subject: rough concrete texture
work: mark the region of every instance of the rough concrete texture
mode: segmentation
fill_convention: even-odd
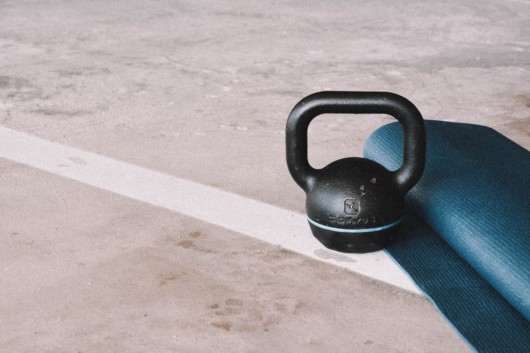
[[[0,0],[0,125],[302,212],[305,197],[288,176],[284,156],[284,124],[291,107],[304,96],[318,90],[387,90],[402,94],[414,102],[426,118],[484,124],[495,128],[525,147],[530,148],[530,1],[446,1],[237,1],[18,1]],[[136,202],[1,159],[0,208],[0,352],[103,352],[107,351],[218,352],[462,352],[468,348],[425,299],[205,223]],[[310,160],[317,168],[345,155],[361,155],[363,142],[373,129],[392,119],[384,116],[322,116],[310,128]]]
[[[292,253],[219,228],[22,166],[3,162],[2,195],[10,204],[1,208],[3,239],[2,244],[0,352],[319,352],[422,352],[465,351],[465,347],[426,300],[410,293]]]

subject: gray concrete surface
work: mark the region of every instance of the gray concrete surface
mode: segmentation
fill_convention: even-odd
[[[0,313],[0,352],[331,352],[420,352],[465,351],[465,347],[426,300],[402,290],[326,265],[229,231],[57,177],[8,162],[1,165],[5,170],[1,191],[10,204],[1,208],[3,236]]]
[[[0,125],[236,193],[302,213],[305,197],[289,177],[284,160],[284,124],[291,107],[304,96],[318,90],[389,90],[410,98],[426,118],[484,124],[493,127],[525,147],[530,149],[530,1],[336,1],[331,4],[314,1],[12,1],[0,0]],[[0,159],[0,270],[0,352],[147,352],[462,352],[468,349],[425,298],[305,258],[226,230],[7,161]],[[310,161],[317,167],[349,154],[360,155],[364,139],[377,127],[390,120],[385,116],[365,117],[324,116],[316,120],[310,131]]]

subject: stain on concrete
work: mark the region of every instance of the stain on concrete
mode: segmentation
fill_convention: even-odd
[[[228,306],[243,306],[244,302],[242,300],[238,299],[228,298],[230,299],[225,300],[225,304]]]
[[[7,98],[15,99],[24,101],[25,100],[30,100],[40,98],[42,98],[42,90],[32,85],[30,81],[24,78],[16,76],[7,76],[3,75],[5,76],[0,76],[0,97],[3,92]]]
[[[164,273],[159,275],[160,279],[159,281],[159,285],[160,287],[164,286],[169,283],[177,281],[177,280],[182,278],[185,274],[186,273],[174,272],[170,272],[168,273]]]
[[[31,112],[49,117],[64,118],[71,118],[92,113],[92,112],[84,110],[68,110],[57,108],[38,108],[40,109],[31,110]]]
[[[517,121],[513,121],[502,126],[503,128],[507,128],[511,131],[515,131],[524,138],[527,139],[530,135],[530,124],[527,122],[530,120],[530,116],[525,119]],[[513,139],[516,136],[512,136]],[[501,132],[503,132],[502,129]],[[520,141],[515,141],[518,142]]]
[[[102,67],[84,67],[77,69],[61,69],[54,71],[61,77],[68,78],[80,76],[94,76],[108,74],[112,73],[108,68]]]
[[[526,94],[522,94],[517,96],[516,99],[520,102],[526,107],[530,108],[530,93]]]
[[[0,76],[0,89],[3,88],[8,87],[10,80],[9,76]]]
[[[178,242],[177,246],[187,249],[195,249],[197,248],[193,241],[189,240],[185,240]]]
[[[260,250],[257,251],[257,253],[263,254],[258,257],[259,259],[268,263],[273,263],[277,265],[284,265],[291,260],[296,258],[293,252],[279,247],[275,249],[263,252]]]
[[[85,166],[88,164],[87,161],[82,158],[76,157],[69,157],[67,158],[75,164]]]
[[[258,19],[273,18],[277,18],[276,16],[264,15],[266,14],[260,13],[246,13],[242,12],[222,11],[214,11],[213,14],[218,16],[229,17],[235,19]]]
[[[199,231],[194,231],[190,233],[189,232],[189,236],[193,238],[198,238],[203,234]]]
[[[232,326],[231,323],[227,322],[212,322],[211,325],[218,328],[226,331],[230,331]]]
[[[200,232],[191,232],[187,234],[190,238],[177,235],[169,235],[164,238],[161,243],[165,246],[182,248],[183,249],[197,252],[206,254],[215,253],[218,251],[216,250],[210,249],[211,244],[207,243],[201,243],[200,238],[203,234]]]
[[[303,309],[305,306],[302,301],[296,298],[284,297],[269,301],[263,301],[252,299],[243,300],[245,299],[231,298],[225,299],[223,304],[215,303],[208,306],[211,310],[210,315],[219,319],[211,321],[211,324],[229,323],[232,331],[244,332],[266,332],[275,327],[280,325],[291,317],[296,316],[303,315]]]

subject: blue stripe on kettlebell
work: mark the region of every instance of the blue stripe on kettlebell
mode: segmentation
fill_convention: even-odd
[[[312,220],[308,217],[308,221],[312,224],[322,229],[335,232],[350,233],[365,233],[382,231],[393,227],[397,225],[401,222],[403,218],[400,219],[390,224],[378,227],[373,228],[355,229],[347,229],[331,227],[323,225]]]

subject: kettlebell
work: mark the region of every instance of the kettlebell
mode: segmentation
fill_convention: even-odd
[[[327,248],[341,252],[362,253],[377,251],[392,243],[396,238],[400,223],[404,215],[404,195],[418,182],[424,169],[426,144],[424,123],[420,112],[409,100],[396,94],[387,92],[353,92],[325,91],[315,93],[304,98],[295,105],[288,118],[286,126],[286,149],[288,169],[294,180],[306,192],[306,203],[307,217],[313,235]],[[402,165],[397,171],[390,171],[381,165],[369,159],[353,157],[340,159],[331,163],[322,169],[315,169],[309,164],[307,156],[307,131],[310,123],[317,115],[326,114],[385,114],[393,116],[401,123],[404,134],[404,156]]]

